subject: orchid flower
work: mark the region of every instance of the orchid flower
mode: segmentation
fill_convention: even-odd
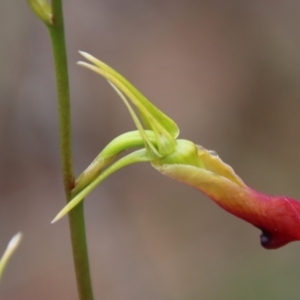
[[[265,195],[256,191],[249,187],[237,176],[232,168],[221,160],[214,151],[210,151],[188,140],[178,139],[179,131],[176,123],[159,110],[122,76],[110,67],[87,53],[80,52],[90,63],[80,62],[78,64],[94,71],[107,79],[126,105],[138,130],[121,135],[108,144],[89,167],[79,176],[72,194],[72,199],[60,212],[53,221],[53,223],[66,214],[81,201],[101,182],[119,169],[131,164],[139,162],[150,162],[153,167],[162,174],[191,186],[197,189],[206,195],[218,205],[228,212],[250,223],[262,231],[260,239],[262,246],[267,249],[275,249],[293,241],[300,240],[300,203],[290,198]],[[117,160],[118,155],[122,152],[135,148],[139,149]],[[140,117],[136,113],[128,100],[134,105]]]

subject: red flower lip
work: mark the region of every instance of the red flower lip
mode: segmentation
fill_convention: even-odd
[[[236,175],[231,167],[223,162],[216,154],[203,148],[198,148],[198,156],[204,167],[199,167],[192,165],[178,163],[170,164],[152,165],[163,174],[194,187],[205,194],[226,211],[250,223],[262,231],[260,239],[262,246],[267,249],[275,249],[283,246],[290,242],[300,240],[300,202],[290,198],[265,195],[252,189],[245,185],[241,179]]]
[[[262,247],[269,249],[276,249],[282,247],[290,242],[300,240],[300,203],[293,199],[285,197],[274,197],[262,194],[249,188],[249,196],[242,199],[243,203],[243,206],[237,205],[226,205],[223,201],[221,202],[213,199],[216,203],[227,211],[240,218],[250,223],[261,230],[262,232],[260,239]]]

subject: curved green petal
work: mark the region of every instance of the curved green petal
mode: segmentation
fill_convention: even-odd
[[[176,144],[175,140],[179,133],[179,129],[175,122],[163,113],[150,102],[131,84],[122,76],[110,67],[87,53],[80,52],[85,58],[94,64],[94,65],[82,62],[77,63],[94,71],[104,77],[109,81],[128,97],[137,108],[141,115],[143,120],[148,128],[153,130],[156,135],[159,153],[164,155],[172,152]]]
[[[101,171],[106,167],[113,162],[113,161],[118,155],[124,151],[133,149],[134,148],[140,148],[145,146],[144,140],[141,135],[140,131],[132,131],[123,134],[117,137],[110,142],[100,153],[89,166],[87,169],[82,172],[76,180],[75,187],[71,193],[77,194],[78,193],[98,177]],[[145,130],[144,132],[150,142],[156,147],[156,139],[153,131]]]
[[[112,75],[122,83],[126,88],[132,92],[139,101],[151,114],[171,135],[175,139],[179,134],[179,129],[176,123],[162,112],[156,107],[137,89],[127,80],[120,74],[112,68],[103,62],[97,59],[91,55],[85,52],[80,51],[79,53],[85,57],[86,59],[90,61],[101,69]],[[138,102],[133,104],[138,105]],[[149,129],[151,128],[146,128]]]
[[[134,163],[150,161],[152,157],[149,157],[147,149],[142,149],[134,152],[124,157],[117,161],[106,169],[94,180],[82,190],[77,194],[72,193],[72,199],[57,215],[51,223],[53,223],[57,221],[67,214],[71,210],[78,204],[95,188],[103,181],[108,177],[118,170],[126,166],[130,165]]]
[[[152,157],[161,157],[161,155],[157,150],[153,143],[149,140],[139,120],[134,111],[131,107],[124,95],[121,92],[115,85],[109,82],[114,89],[120,97],[124,103],[128,110],[135,124],[139,131],[141,136],[144,141],[144,144],[149,153]]]

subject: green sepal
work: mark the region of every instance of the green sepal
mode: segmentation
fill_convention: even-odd
[[[146,149],[147,149],[150,156],[154,158],[156,157],[160,157],[162,156],[155,146],[154,145],[148,138],[142,125],[139,120],[134,111],[125,97],[122,93],[115,85],[110,82],[109,82],[114,89],[120,97],[124,103],[128,110],[140,134],[144,142],[144,145]],[[158,142],[157,139],[156,142]]]
[[[137,108],[147,128],[153,130],[156,136],[158,150],[161,156],[171,153],[176,146],[176,142],[175,140],[179,133],[178,127],[176,123],[157,108],[147,99],[130,83],[121,75],[110,67],[92,56],[84,52],[80,52],[85,58],[94,64],[94,65],[82,62],[79,62],[79,64],[88,68],[103,76],[129,98]]]
[[[67,214],[89,194],[95,188],[103,181],[108,177],[118,170],[124,167],[135,163],[142,162],[150,161],[151,159],[146,149],[142,149],[134,152],[124,157],[117,161],[106,169],[101,173],[88,185],[77,194],[76,195],[73,191],[72,195],[72,200],[60,211],[51,223],[53,223],[57,221]]]
[[[140,148],[144,147],[144,140],[141,136],[140,131],[131,131],[123,134],[114,139],[105,147],[84,172],[80,174],[76,180],[75,187],[73,190],[73,193],[77,194],[93,181],[94,181],[97,176],[99,176],[100,172],[107,166],[120,154],[124,151],[135,148]],[[154,145],[156,145],[156,140],[153,131],[145,130],[145,134],[150,142]]]

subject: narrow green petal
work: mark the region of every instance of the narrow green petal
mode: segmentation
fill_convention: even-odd
[[[144,148],[145,144],[144,140],[141,136],[140,132],[136,130],[137,131],[128,132],[121,135],[114,139],[105,147],[84,172],[82,172],[76,180],[75,187],[71,193],[77,194],[93,181],[94,181],[103,169],[113,162],[113,161],[118,155],[124,151],[135,148]],[[156,140],[155,135],[153,131],[145,130],[146,137],[152,144],[156,146]]]
[[[124,151],[127,150],[134,148],[138,148],[144,147],[144,141],[139,131],[135,130],[136,131],[127,132],[123,134],[122,134],[111,141],[101,152],[98,157],[102,157],[104,158],[119,154]],[[153,131],[148,130],[144,130],[145,133],[153,145],[156,145],[156,140]]]
[[[60,219],[68,213],[72,209],[78,204],[93,190],[103,181],[109,176],[118,170],[126,166],[130,165],[134,163],[150,161],[151,159],[148,154],[147,150],[143,149],[134,152],[122,158],[110,166],[105,170],[93,181],[80,192],[72,198],[72,199],[56,216],[51,223],[54,223]]]
[[[110,82],[121,90],[136,106],[145,119],[147,119],[148,123],[151,124],[151,128],[155,132],[159,151],[160,154],[164,155],[172,152],[176,144],[175,139],[171,135],[158,121],[154,116],[150,114],[146,107],[143,106],[138,98],[121,82],[117,78],[96,66],[83,62],[78,62],[78,64],[87,68],[99,74],[104,77]]]
[[[91,55],[85,52],[80,51],[78,52],[88,60],[97,66],[101,69],[105,70],[108,74],[112,75],[120,81],[139,101],[151,114],[165,129],[166,131],[170,133],[173,138],[176,138],[179,134],[179,130],[177,124],[171,119],[162,112],[156,107],[140,92],[127,80],[123,76],[117,72],[112,68],[103,62],[97,59]]]
[[[120,97],[129,111],[130,114],[134,122],[140,133],[140,134],[144,141],[146,149],[148,150],[150,155],[153,157],[161,157],[160,153],[157,150],[153,144],[148,138],[138,118],[125,97],[121,92],[115,85],[110,82],[109,82],[114,89]]]
[[[123,77],[121,75],[105,64],[88,54],[80,52],[83,56],[94,64],[94,65],[82,62],[78,62],[78,64],[90,69],[104,77],[124,93],[138,109],[144,123],[154,131],[156,135],[159,153],[162,155],[168,154],[172,152],[176,145],[175,138],[179,135],[179,130],[175,122],[168,117],[159,110],[151,103],[134,87]]]

